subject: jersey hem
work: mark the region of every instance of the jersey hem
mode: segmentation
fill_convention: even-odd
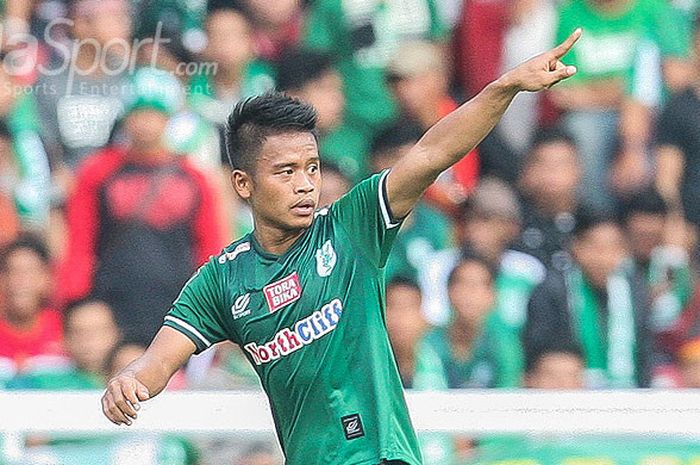
[[[166,326],[176,330],[184,335],[189,339],[195,344],[196,348],[195,354],[198,354],[210,347],[205,345],[197,337],[186,329],[180,326],[171,320],[166,320],[163,324],[163,326]]]

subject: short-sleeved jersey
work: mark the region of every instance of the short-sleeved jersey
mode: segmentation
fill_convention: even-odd
[[[255,369],[269,398],[279,441],[288,465],[339,464],[377,464],[383,459],[404,461],[411,465],[421,464],[420,452],[407,409],[398,372],[386,331],[384,300],[384,266],[400,223],[392,218],[386,199],[386,171],[362,182],[333,204],[316,212],[312,225],[284,254],[277,256],[264,251],[251,233],[227,247],[220,256],[210,259],[187,283],[165,319],[165,325],[182,332],[195,343],[199,352],[219,341],[230,340],[240,345]]]

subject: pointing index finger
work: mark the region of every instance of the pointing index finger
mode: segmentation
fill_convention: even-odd
[[[560,59],[561,58],[568,53],[568,52],[582,35],[582,28],[578,28],[572,32],[566,40],[552,50],[556,59]]]

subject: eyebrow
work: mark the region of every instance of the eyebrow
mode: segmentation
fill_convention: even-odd
[[[294,167],[300,165],[296,162],[280,162],[282,163],[277,163],[272,166],[274,170],[290,167]],[[314,157],[310,159],[305,163],[319,163],[320,161],[320,157]]]

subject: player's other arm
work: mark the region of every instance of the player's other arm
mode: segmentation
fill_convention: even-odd
[[[102,410],[109,420],[118,425],[122,424],[131,425],[132,421],[137,418],[137,412],[140,408],[139,402],[144,401],[160,393],[165,387],[172,376],[189,358],[196,351],[196,346],[187,336],[172,328],[164,326],[159,331],[145,353],[126,367],[117,375],[109,381],[105,392],[102,398]]]
[[[523,63],[488,85],[475,97],[441,120],[428,130],[418,143],[393,167],[387,178],[387,195],[391,211],[394,217],[401,218],[407,215],[427,187],[436,179],[439,174],[458,161],[466,153],[472,150],[493,128],[502,116],[517,93],[521,91],[539,91],[573,75],[577,70],[573,67],[564,65],[560,60],[571,48],[581,35],[581,30],[577,28],[562,44]]]

